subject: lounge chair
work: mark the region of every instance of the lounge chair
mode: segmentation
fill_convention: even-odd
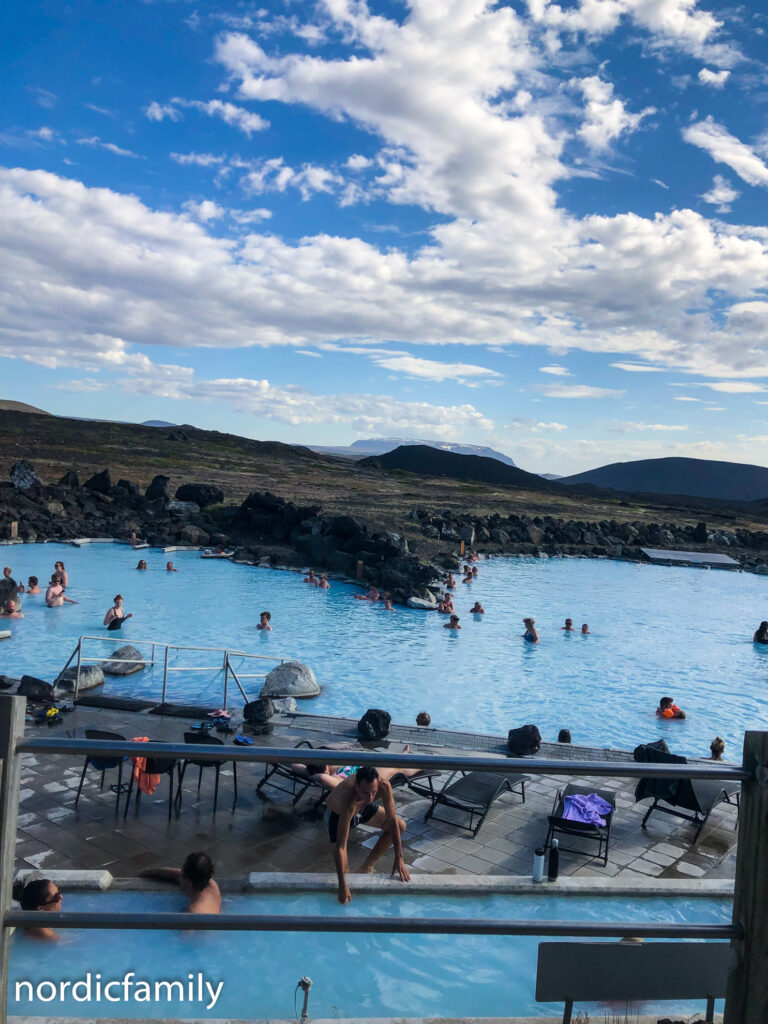
[[[724,802],[736,805],[738,818],[740,791],[740,783],[730,783],[722,780],[688,779],[640,778],[635,789],[635,802],[647,799],[653,800],[641,823],[644,829],[652,813],[656,811],[677,817],[690,822],[696,826],[692,844],[697,842],[702,830],[714,808]],[[641,762],[687,764],[687,758],[670,753],[663,740],[652,744],[642,744],[634,750],[634,759]]]
[[[607,866],[608,858],[611,826],[615,809],[615,795],[612,791],[570,784],[557,793],[551,813],[548,818],[548,830],[544,845],[545,851],[550,846],[556,833],[574,839],[576,838],[597,843],[597,852],[593,855]],[[565,810],[565,799],[570,796],[579,795],[587,796],[591,794],[597,794],[610,805],[610,811],[602,815],[605,825],[582,822],[563,817]],[[582,848],[560,845],[560,849],[567,852],[589,854]]]
[[[310,787],[315,787],[321,791],[317,801],[317,806],[323,805],[329,791],[316,777],[311,775],[306,769],[295,769],[290,765],[274,763],[266,763],[264,775],[257,786],[256,792],[260,796],[265,785],[269,785],[274,788],[288,794],[292,797],[292,805],[296,804]],[[308,740],[301,740],[296,745],[297,750],[304,748],[310,750],[326,748],[317,748]],[[316,757],[310,761],[320,761]]]
[[[466,772],[458,769],[449,776],[443,788],[432,795],[431,804],[425,816],[425,821],[431,818],[468,830],[476,837],[494,801],[504,793],[518,792],[525,803],[525,784],[529,777],[522,774],[509,774],[478,772]],[[464,825],[450,818],[439,817],[435,812],[436,808],[442,806],[469,813],[469,825]],[[478,816],[477,825],[473,823]]]

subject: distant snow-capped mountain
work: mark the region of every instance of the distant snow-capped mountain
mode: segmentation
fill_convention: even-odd
[[[356,459],[386,454],[401,446],[424,445],[455,454],[471,455],[495,459],[514,468],[517,464],[508,456],[498,451],[486,446],[441,441],[403,438],[358,439],[349,446],[308,446],[314,451]]]

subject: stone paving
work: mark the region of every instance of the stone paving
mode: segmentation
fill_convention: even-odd
[[[25,755],[22,775],[17,842],[17,868],[106,869],[117,877],[130,877],[149,865],[179,864],[190,850],[204,848],[214,857],[219,878],[239,877],[252,871],[313,872],[332,870],[323,812],[317,810],[312,789],[293,807],[290,796],[267,785],[262,800],[255,794],[264,766],[242,763],[238,768],[239,801],[232,811],[232,765],[222,766],[218,811],[213,817],[213,770],[205,770],[199,795],[196,768],[188,769],[181,812],[167,820],[168,782],[165,776],[153,796],[142,796],[138,816],[132,805],[124,822],[124,796],[115,817],[116,796],[109,788],[117,772],[108,772],[104,791],[99,790],[99,773],[90,768],[77,809],[73,805],[84,761],[81,757]],[[530,875],[534,848],[542,844],[557,789],[570,782],[616,790],[616,808],[607,867],[585,855],[561,854],[561,873],[576,876],[673,879],[734,878],[736,809],[724,803],[714,811],[696,846],[692,846],[693,826],[676,818],[655,814],[644,831],[640,824],[647,805],[633,803],[634,781],[534,776],[526,786],[526,802],[509,793],[496,802],[476,838],[446,822],[423,821],[429,801],[405,789],[397,790],[396,802],[408,825],[404,840],[405,858],[414,873],[478,875]],[[181,742],[190,720],[78,707],[60,727],[28,726],[28,735],[82,735],[85,728],[107,729],[131,737],[147,734],[156,740]],[[389,740],[411,743],[413,752],[502,754],[503,738],[393,727]],[[256,744],[291,747],[301,738],[342,743],[351,740],[353,724],[347,720],[300,716],[283,716],[270,735],[256,738]],[[543,743],[541,757],[627,760],[626,752]],[[362,826],[351,833],[350,860],[353,871],[375,840],[375,832]],[[378,870],[389,871],[388,857],[383,858]]]

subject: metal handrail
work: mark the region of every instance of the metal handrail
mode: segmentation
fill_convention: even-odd
[[[173,912],[119,913],[90,911],[74,912],[46,913],[45,927],[64,928],[153,930],[169,928],[183,930],[242,931],[422,934],[529,935],[588,937],[613,937],[711,939],[741,939],[744,930],[738,925],[697,923],[575,922],[508,919],[449,918],[405,918],[360,916],[328,917],[319,915],[197,914]],[[39,923],[39,917],[32,918],[36,911],[6,911],[2,927],[29,927]]]
[[[741,766],[719,763],[715,766],[627,762],[513,758],[506,759],[474,756],[436,755],[343,749],[324,750],[310,749],[305,754],[316,761],[319,756],[332,757],[341,763],[350,758],[359,766],[426,768],[502,773],[521,773],[536,775],[552,775],[607,776],[613,778],[700,778],[738,782],[753,779],[753,774]],[[23,738],[16,743],[16,753],[69,753],[101,756],[140,754],[182,759],[191,755],[197,759],[222,760],[221,748],[211,754],[202,745],[178,743],[87,740],[83,739],[45,738],[32,736]],[[227,745],[225,759],[229,761],[285,764],[296,763],[297,748],[245,747]]]
[[[167,691],[168,676],[169,672],[192,671],[222,671],[224,675],[224,706],[226,707],[229,677],[231,673],[245,701],[250,700],[230,662],[230,658],[241,658],[274,662],[282,665],[289,659],[280,655],[252,654],[238,649],[233,650],[223,647],[181,644],[173,644],[153,639],[131,637],[131,643],[135,645],[151,645],[152,649],[151,657],[136,659],[83,657],[83,641],[94,641],[115,644],[116,638],[113,633],[110,637],[94,635],[80,635],[75,649],[69,657],[64,667],[58,675],[56,681],[65,673],[76,656],[74,699],[78,698],[82,665],[91,663],[100,664],[107,660],[117,664],[127,664],[156,665],[156,647],[164,648],[161,703],[165,704]],[[223,654],[222,666],[169,666],[169,654],[170,650],[179,651],[189,651],[214,652]],[[242,676],[242,678],[265,678],[262,674],[253,673]]]

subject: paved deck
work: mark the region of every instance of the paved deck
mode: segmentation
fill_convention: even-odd
[[[323,812],[317,812],[311,790],[293,807],[289,795],[266,786],[263,800],[254,792],[264,767],[244,764],[238,768],[239,800],[232,811],[232,765],[222,767],[218,814],[212,817],[213,771],[204,771],[201,791],[197,792],[197,769],[188,769],[181,813],[167,820],[167,778],[152,797],[143,796],[138,816],[132,807],[123,821],[124,797],[115,817],[116,796],[109,788],[117,773],[109,772],[104,790],[99,790],[99,773],[89,770],[77,810],[73,806],[84,759],[61,756],[24,756],[17,840],[17,869],[105,869],[120,877],[130,877],[144,867],[180,863],[190,850],[204,848],[215,858],[218,878],[240,877],[250,872],[318,872],[332,869]],[[423,820],[428,801],[404,789],[396,793],[398,808],[407,823],[404,845],[405,858],[414,873],[481,875],[529,875],[535,847],[541,844],[557,789],[569,781],[616,790],[617,809],[612,830],[610,858],[606,867],[584,856],[562,853],[561,873],[578,877],[658,878],[663,879],[734,878],[736,809],[723,804],[714,811],[696,846],[691,846],[692,826],[675,818],[655,814],[644,831],[640,823],[647,805],[633,803],[634,781],[540,776],[526,784],[526,803],[509,794],[497,801],[476,838],[448,824]],[[29,734],[81,736],[85,728],[107,729],[125,735],[180,742],[190,720],[78,707],[59,727],[28,725]],[[411,744],[413,752],[481,752],[501,755],[503,738],[395,726],[388,739]],[[257,744],[286,747],[304,738],[340,743],[353,737],[350,721],[303,715],[282,717],[270,735],[256,738]],[[541,757],[627,760],[627,752],[543,743]],[[353,831],[350,841],[350,860],[353,871],[375,840],[375,834],[364,826]],[[389,871],[386,857],[379,865],[381,871]]]

